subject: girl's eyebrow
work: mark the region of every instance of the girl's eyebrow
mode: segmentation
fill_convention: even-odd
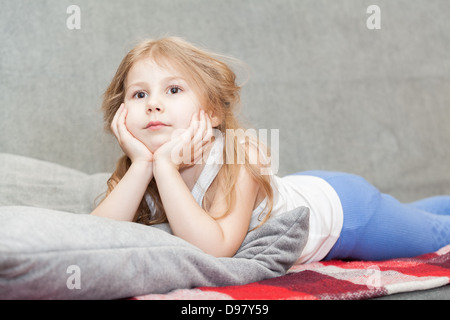
[[[137,86],[142,86],[146,85],[146,82],[142,81],[137,82],[133,83],[126,87],[126,92],[130,87]]]
[[[173,81],[180,81],[184,83],[186,83],[186,82],[182,77],[176,76],[171,76],[164,78],[160,81],[164,83],[165,83]],[[131,84],[126,87],[126,92],[130,87],[135,86],[141,86],[148,85],[148,82],[144,81],[138,81]]]

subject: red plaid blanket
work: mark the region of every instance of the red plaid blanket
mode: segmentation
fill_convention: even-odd
[[[135,299],[150,300],[194,300],[199,299],[204,300],[215,299],[239,300],[243,299],[258,300],[294,300],[365,299],[378,297],[397,293],[436,288],[450,283],[450,245],[434,253],[428,254],[413,258],[404,258],[372,262],[355,261],[347,262],[338,260],[301,265],[292,267],[286,275],[279,277],[239,286],[213,287],[202,287],[191,289],[183,289],[175,290],[166,294],[152,294],[135,297]]]

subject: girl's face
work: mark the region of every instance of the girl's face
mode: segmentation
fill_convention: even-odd
[[[173,132],[178,129],[187,129],[194,113],[198,112],[202,108],[196,95],[191,89],[181,75],[171,68],[164,68],[158,65],[153,59],[148,58],[137,61],[131,68],[128,73],[125,85],[125,105],[128,110],[126,121],[127,128],[135,137],[146,145],[149,150],[153,152],[166,142],[170,140]],[[162,123],[161,125],[155,124],[151,124],[154,122]]]

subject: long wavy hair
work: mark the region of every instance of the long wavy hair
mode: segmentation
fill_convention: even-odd
[[[240,166],[244,166],[261,187],[267,200],[265,214],[260,224],[264,223],[269,217],[273,206],[273,192],[270,182],[270,176],[261,173],[260,166],[249,161],[248,150],[239,142],[237,135],[227,135],[226,130],[237,130],[243,128],[235,116],[237,109],[240,105],[240,86],[236,84],[236,75],[228,65],[222,61],[226,58],[199,48],[178,37],[167,37],[160,39],[143,41],[130,50],[121,62],[110,84],[103,95],[102,109],[104,113],[105,129],[111,133],[110,125],[116,112],[124,100],[127,75],[130,69],[138,60],[151,58],[157,63],[163,66],[170,66],[182,74],[195,93],[206,110],[218,116],[221,122],[215,129],[220,130],[224,137],[223,164],[216,178],[225,191],[227,208],[217,219],[225,216],[232,211],[235,205],[235,186]],[[168,222],[154,177],[147,187],[146,194],[152,198],[155,209],[152,213],[144,195],[135,216],[134,221],[148,225]],[[125,174],[131,165],[131,160],[124,154],[118,161],[114,172],[107,182],[108,189],[106,196],[111,192]],[[214,196],[211,190],[207,190],[201,207],[207,211]],[[245,162],[237,161],[237,154],[245,154]],[[264,145],[265,153],[269,152],[268,148]],[[233,150],[231,157],[228,151]]]

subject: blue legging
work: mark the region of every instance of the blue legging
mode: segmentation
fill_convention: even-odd
[[[407,204],[401,203],[389,195],[381,193],[364,179],[356,175],[338,172],[318,171],[308,171],[295,174],[317,176],[327,181],[336,191],[342,204],[344,215],[344,223],[339,239],[324,260],[339,259],[380,260],[402,257],[411,257],[435,251],[446,245],[450,244],[450,196],[438,196]]]

